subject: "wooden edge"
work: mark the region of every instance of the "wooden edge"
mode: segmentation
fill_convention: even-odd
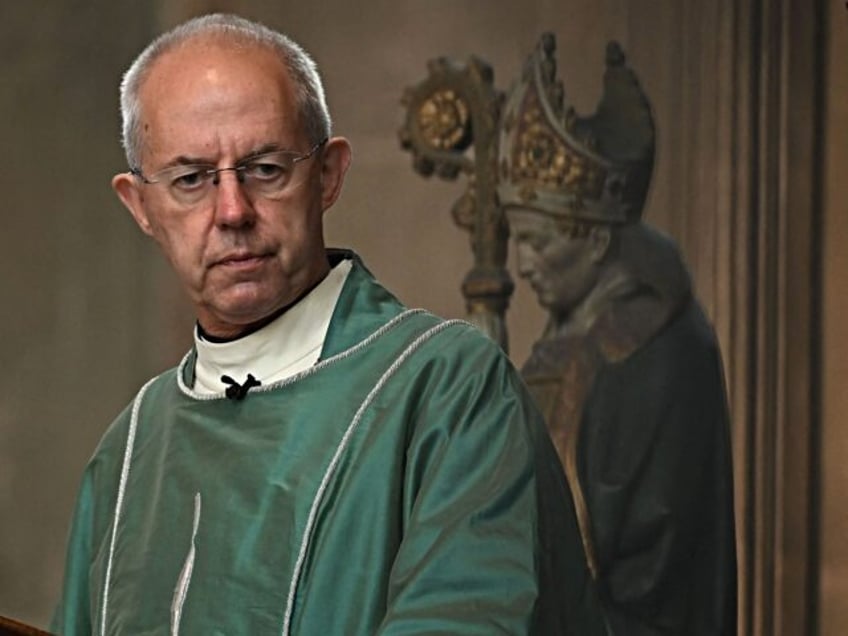
[[[0,616],[0,636],[52,636],[50,633],[35,627],[6,617]]]

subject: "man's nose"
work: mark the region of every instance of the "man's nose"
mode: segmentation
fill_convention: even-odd
[[[222,227],[240,227],[251,225],[255,220],[256,213],[247,194],[239,173],[231,170],[222,170],[216,175],[215,184],[215,204],[216,224]]]

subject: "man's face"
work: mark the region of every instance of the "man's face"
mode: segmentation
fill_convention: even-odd
[[[540,304],[558,319],[566,320],[583,301],[597,282],[600,262],[606,250],[607,242],[599,244],[596,236],[592,234],[573,236],[559,228],[555,220],[549,216],[530,210],[517,209],[508,211],[511,233],[515,241],[519,274],[528,281],[536,293]]]
[[[164,182],[147,184],[127,173],[116,175],[112,185],[141,228],[158,242],[183,283],[196,310],[198,320],[207,332],[224,337],[235,335],[293,301],[327,273],[328,266],[323,243],[322,214],[336,200],[351,155],[346,141],[336,137],[310,158],[296,164],[292,186],[274,199],[249,193],[232,171],[219,172],[219,182],[202,201],[187,205],[176,200]],[[194,40],[157,59],[141,87],[141,167],[145,176],[184,163],[231,167],[255,154],[271,150],[289,150],[305,154],[316,141],[307,138],[295,104],[294,87],[282,62],[271,52],[263,48],[229,45],[220,41]]]

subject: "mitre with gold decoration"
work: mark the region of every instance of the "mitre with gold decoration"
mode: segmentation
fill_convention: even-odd
[[[625,223],[639,220],[649,186],[654,156],[654,127],[650,106],[633,72],[625,64],[625,56],[617,43],[612,42],[607,46],[603,94],[595,115],[579,117],[565,99],[561,83],[556,80],[555,37],[545,33],[525,66],[522,76],[511,91],[504,111],[500,133],[498,195],[501,206],[529,208],[555,216],[590,222]]]

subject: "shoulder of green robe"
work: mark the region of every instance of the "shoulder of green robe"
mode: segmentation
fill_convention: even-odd
[[[159,393],[163,391],[172,391],[177,385],[176,381],[177,367],[173,367],[150,379],[136,392],[132,399],[110,424],[107,428],[93,454],[92,461],[100,456],[107,455],[122,454],[125,446],[133,412],[142,395],[148,396],[152,393]]]

